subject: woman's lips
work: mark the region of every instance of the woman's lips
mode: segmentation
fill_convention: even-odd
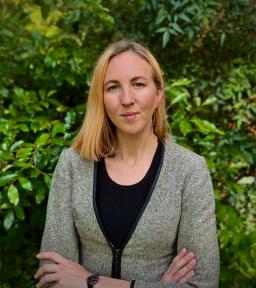
[[[139,113],[137,112],[128,112],[121,115],[122,116],[128,120],[132,120],[136,118],[136,115]]]

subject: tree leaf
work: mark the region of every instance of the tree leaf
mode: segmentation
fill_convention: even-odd
[[[163,35],[163,41],[162,39],[163,43],[163,46],[164,48],[169,41],[170,37],[170,35],[168,31],[165,31]]]
[[[11,173],[13,174],[8,174],[0,177],[0,187],[5,185],[11,181],[17,178],[18,175],[15,173]]]
[[[27,124],[21,124],[19,125],[18,126],[18,127],[21,131],[26,132],[30,131],[29,130],[29,128]]]
[[[12,209],[10,209],[6,215],[3,222],[3,225],[6,230],[9,230],[11,227],[14,221],[14,213]]]
[[[18,141],[17,141],[13,144],[12,145],[10,148],[10,151],[13,152],[14,151],[20,146],[24,143],[24,140],[20,140]]]
[[[44,133],[42,134],[36,139],[35,143],[38,145],[42,146],[46,144],[50,136],[50,134],[48,133]]]
[[[173,105],[182,101],[186,101],[187,99],[187,94],[186,92],[182,92],[178,94],[176,95],[178,96],[174,96],[176,97],[172,100],[171,105]]]
[[[66,128],[70,128],[75,122],[76,117],[76,113],[73,111],[69,111],[66,113],[65,122],[66,123],[65,126]]]
[[[224,44],[226,37],[226,36],[225,32],[223,32],[221,33],[220,42],[220,43],[221,48]]]
[[[24,190],[32,191],[32,185],[31,183],[27,178],[23,177],[19,177],[18,179],[20,184]]]
[[[41,14],[43,19],[46,20],[49,14],[50,9],[49,5],[48,5],[43,2],[41,6]]]
[[[15,213],[18,219],[23,220],[25,219],[25,216],[24,209],[19,203],[15,208]]]
[[[180,34],[184,34],[184,32],[177,23],[172,23],[172,25],[171,25],[175,31],[179,32]]]
[[[216,103],[217,99],[216,97],[210,97],[206,99],[202,104],[202,106],[209,106],[215,103]]]
[[[59,133],[64,134],[65,132],[65,127],[64,125],[66,124],[62,123],[59,122],[59,123],[54,124],[52,130],[52,137],[54,137]]]
[[[11,153],[7,152],[0,151],[0,159],[3,161],[7,161],[12,160],[13,161],[15,159],[12,155]]]
[[[35,196],[36,204],[38,204],[38,205],[42,203],[42,202],[45,198],[46,194],[46,191],[45,186],[40,186],[42,187],[38,187],[37,191]]]
[[[47,185],[49,189],[50,188],[51,182],[52,177],[49,175],[45,175],[44,177],[44,181]]]
[[[184,136],[188,134],[192,129],[192,127],[190,123],[189,123],[187,119],[184,119],[179,122],[179,126],[180,130]]]
[[[10,202],[11,203],[15,206],[17,206],[17,205],[19,202],[19,194],[17,189],[15,185],[11,184],[9,187],[8,192],[7,191],[8,198]]]
[[[218,129],[214,124],[206,120],[198,119],[199,118],[194,118],[190,121],[192,122],[196,125],[200,132],[207,135],[208,134],[211,132],[217,133],[218,134],[223,135],[223,132]]]
[[[16,154],[17,158],[24,158],[30,156],[32,153],[33,149],[32,147],[28,147],[26,148],[21,148],[18,150],[17,150]]]
[[[251,176],[245,176],[240,179],[238,180],[240,181],[236,182],[242,185],[248,185],[252,184],[255,180],[255,177]]]
[[[155,25],[158,25],[162,23],[167,16],[167,12],[162,8],[158,11],[157,17],[156,15]]]

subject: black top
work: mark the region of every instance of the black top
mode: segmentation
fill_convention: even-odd
[[[115,248],[121,248],[140,212],[146,199],[158,170],[160,164],[163,151],[163,143],[158,140],[158,145],[150,167],[143,179],[137,183],[132,185],[122,185],[118,184],[111,179],[107,173],[104,160],[98,162],[97,167],[96,200],[99,215],[104,231],[108,238]]]

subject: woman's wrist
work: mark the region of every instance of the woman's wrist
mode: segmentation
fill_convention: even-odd
[[[118,279],[108,277],[104,276],[99,276],[99,280],[97,284],[93,287],[96,288],[131,288],[131,282],[129,281]]]

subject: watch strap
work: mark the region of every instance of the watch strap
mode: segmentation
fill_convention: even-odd
[[[92,288],[98,283],[99,279],[99,275],[97,274],[94,274],[90,275],[87,279],[87,288]]]

